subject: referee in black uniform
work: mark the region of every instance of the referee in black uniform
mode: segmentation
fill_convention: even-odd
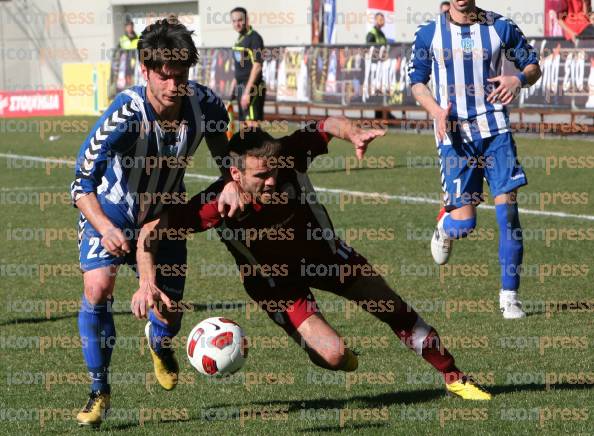
[[[236,7],[231,12],[233,28],[240,34],[233,47],[233,52],[235,63],[234,95],[238,102],[238,120],[249,125],[257,125],[257,122],[263,120],[264,112],[264,104],[266,89],[262,77],[262,68],[264,43],[262,37],[248,25],[248,18],[246,8]]]

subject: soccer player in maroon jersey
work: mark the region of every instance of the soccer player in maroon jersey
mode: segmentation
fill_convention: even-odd
[[[358,157],[362,158],[369,143],[375,138],[384,134],[383,130],[363,130],[346,119],[332,117],[318,123],[312,123],[288,136],[276,140],[259,128],[235,134],[229,144],[230,173],[244,195],[244,210],[234,218],[222,217],[224,211],[219,210],[217,199],[223,188],[223,181],[218,181],[183,205],[177,205],[144,226],[138,240],[137,258],[141,287],[132,298],[132,311],[139,319],[147,316],[147,306],[172,304],[156,284],[154,255],[159,239],[183,237],[189,232],[215,228],[233,256],[240,271],[244,287],[251,298],[306,351],[314,364],[330,370],[354,371],[358,365],[357,355],[345,346],[344,340],[321,315],[310,287],[331,292],[351,300],[388,325],[406,346],[412,349],[444,376],[447,392],[471,400],[489,400],[492,396],[480,388],[457,368],[451,354],[441,345],[438,333],[392,290],[383,278],[365,258],[336,236],[329,216],[324,207],[318,203],[307,173],[308,166],[316,156],[327,152],[328,141],[334,136],[353,142]]]

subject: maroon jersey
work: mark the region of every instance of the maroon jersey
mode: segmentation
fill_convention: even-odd
[[[223,190],[224,182],[220,179],[204,191],[193,197],[187,205],[171,209],[170,215],[173,226],[202,231],[215,227],[220,237],[234,257],[244,280],[265,278],[269,285],[276,286],[280,284],[303,283],[303,264],[322,263],[334,258],[337,253],[347,257],[349,249],[335,237],[333,226],[325,208],[317,202],[315,192],[307,174],[308,166],[316,156],[327,153],[328,135],[317,130],[316,125],[312,123],[305,128],[279,139],[281,143],[276,190],[267,204],[257,202],[247,205],[245,211],[236,217],[223,219],[219,215],[216,196]]]

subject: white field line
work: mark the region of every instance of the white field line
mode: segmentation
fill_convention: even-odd
[[[408,203],[431,204],[442,204],[439,200],[429,198],[400,195],[394,195],[371,192],[356,191],[340,189],[326,188],[318,186],[314,186],[316,191],[337,194],[347,194],[358,197],[371,197]],[[519,208],[519,210],[522,214],[539,216],[574,219],[590,221],[594,221],[594,215],[576,214],[563,212],[535,210],[531,209]],[[41,162],[69,165],[74,165],[75,161],[53,158],[48,158],[36,156],[0,153],[0,158],[23,160]],[[195,173],[186,173],[185,177],[190,178],[208,181],[214,181],[218,177]],[[495,210],[495,206],[491,205],[481,205],[481,209]]]

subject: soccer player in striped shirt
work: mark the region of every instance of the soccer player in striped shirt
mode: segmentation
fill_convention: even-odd
[[[516,200],[517,189],[527,184],[526,176],[517,159],[516,147],[510,131],[510,124],[506,106],[514,100],[521,88],[533,85],[541,75],[537,55],[515,23],[498,14],[478,8],[473,0],[452,0],[450,10],[439,15],[436,19],[420,25],[416,33],[408,72],[414,97],[423,108],[433,117],[444,193],[445,206],[440,212],[436,229],[431,242],[431,250],[434,260],[439,264],[445,264],[451,252],[453,240],[467,236],[476,227],[476,208],[482,200],[484,177],[494,198],[499,232],[499,256],[501,267],[500,307],[505,319],[521,318],[525,316],[518,298],[519,274],[523,253],[522,233]],[[502,75],[502,60],[504,56],[513,63],[520,72],[514,75]],[[426,86],[431,77],[434,93]]]
[[[197,62],[198,54],[190,31],[175,19],[167,18],[150,25],[143,32],[137,47],[146,86],[135,86],[120,93],[97,122],[80,148],[71,190],[73,203],[80,210],[79,229],[80,266],[83,273],[84,291],[78,321],[84,359],[92,379],[91,393],[87,404],[77,416],[79,425],[99,426],[110,405],[110,388],[108,370],[116,336],[112,306],[115,281],[119,265],[135,265],[134,242],[140,228],[145,221],[154,219],[166,206],[185,202],[184,172],[203,137],[213,156],[221,158],[226,152],[228,115],[222,102],[209,88],[188,80],[189,68]],[[167,311],[153,305],[145,331],[148,338],[156,377],[163,388],[169,390],[176,386],[179,368],[172,350],[166,345],[180,330],[182,311]],[[157,255],[159,266],[158,280],[164,293],[161,300],[178,301],[183,297],[186,265],[186,248],[184,240],[164,244]],[[228,183],[229,192],[236,192],[235,183]],[[229,205],[231,214],[238,204],[231,201]],[[141,291],[138,298],[149,298]]]

